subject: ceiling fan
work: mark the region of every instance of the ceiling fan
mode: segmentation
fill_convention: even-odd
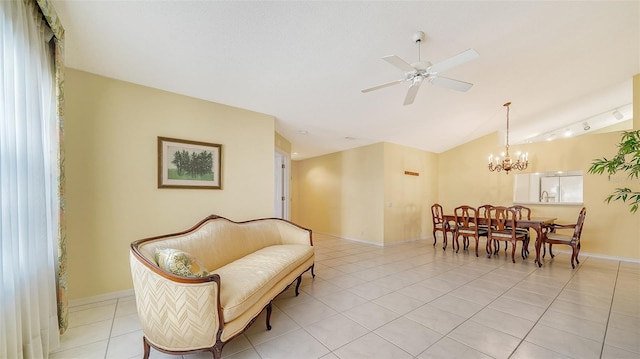
[[[475,50],[470,49],[434,65],[427,61],[420,61],[420,43],[425,39],[425,32],[419,31],[414,34],[412,38],[418,45],[418,62],[410,64],[399,57],[395,55],[385,56],[382,59],[404,71],[405,75],[404,78],[362,90],[360,91],[364,93],[398,84],[404,82],[409,82],[410,86],[405,97],[404,105],[408,105],[413,103],[422,82],[426,80],[433,84],[450,88],[459,91],[468,91],[474,84],[441,76],[438,74],[449,69],[477,58],[479,55]]]

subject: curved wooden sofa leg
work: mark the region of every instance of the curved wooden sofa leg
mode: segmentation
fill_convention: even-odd
[[[217,345],[213,347],[211,349],[213,359],[221,359],[222,357],[222,346]]]
[[[315,278],[314,268],[315,264],[316,263],[312,264],[311,269],[311,273],[313,278]]]
[[[266,326],[267,330],[271,330],[272,328],[272,326],[270,324],[270,320],[272,312],[272,302],[271,302],[267,305],[266,310]]]
[[[298,296],[299,294],[299,288],[301,283],[302,277],[302,275],[301,275],[297,277],[297,281],[295,289],[295,295]]]
[[[143,359],[148,359],[150,354],[150,345],[145,336],[143,336],[143,346],[144,350]]]

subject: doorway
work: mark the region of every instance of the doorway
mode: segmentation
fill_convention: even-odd
[[[289,156],[285,153],[276,150],[275,155],[274,167],[275,179],[275,187],[274,194],[275,192],[274,205],[274,217],[279,218],[290,220],[289,198],[289,180],[290,176],[289,172],[290,162]]]

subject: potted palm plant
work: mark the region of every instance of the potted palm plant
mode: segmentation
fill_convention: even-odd
[[[625,172],[631,180],[638,180],[640,172],[640,129],[633,131],[626,131],[622,134],[620,142],[618,145],[618,151],[616,155],[610,159],[602,158],[593,160],[588,172],[594,174],[602,174],[606,171],[609,176],[614,175],[619,172]],[[628,202],[632,213],[636,212],[640,204],[640,192],[624,187],[626,188],[616,188],[614,192],[605,199],[606,202],[617,201]]]

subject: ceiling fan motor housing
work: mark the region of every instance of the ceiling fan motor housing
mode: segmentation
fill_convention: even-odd
[[[414,33],[412,37],[412,38],[414,41],[415,42],[420,42],[424,40],[425,38],[425,33],[421,31],[417,31],[419,32]]]

